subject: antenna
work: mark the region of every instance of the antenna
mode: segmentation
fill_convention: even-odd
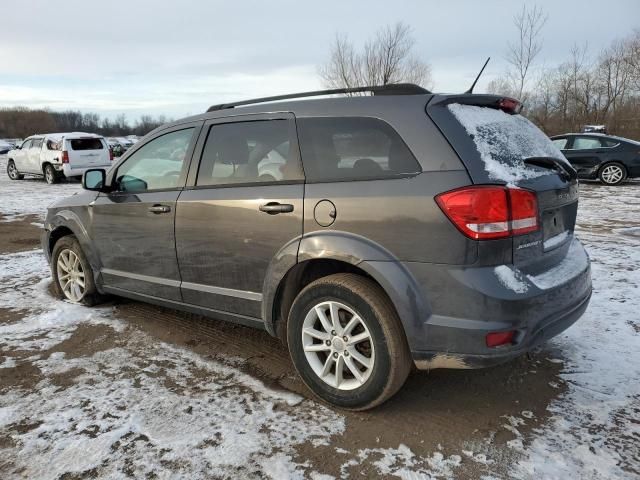
[[[490,60],[489,56],[478,74],[470,88],[465,92],[463,93],[468,94],[474,93],[473,92],[473,90],[475,86],[483,72]]]

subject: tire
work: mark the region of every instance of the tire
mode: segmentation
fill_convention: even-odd
[[[606,185],[618,185],[624,181],[627,176],[627,172],[625,166],[617,162],[610,162],[603,165],[600,169],[598,175],[600,181]]]
[[[381,404],[395,394],[404,383],[411,369],[412,361],[403,328],[393,306],[384,291],[370,279],[356,274],[335,274],[317,280],[305,287],[294,300],[287,323],[287,341],[291,357],[298,374],[316,397],[323,401],[347,410],[366,410]],[[331,319],[337,317],[341,329],[349,331],[326,332],[328,328],[336,329]],[[324,328],[318,310],[324,312],[328,325]],[[338,364],[342,367],[342,379],[337,378]],[[362,321],[354,320],[353,314],[357,315]],[[358,379],[354,368],[360,372]]]
[[[24,175],[20,174],[17,169],[13,160],[9,160],[7,164],[7,173],[8,177],[12,180],[22,180],[24,177]]]
[[[44,167],[44,175],[45,181],[49,184],[53,184],[57,183],[59,179],[58,174],[55,170],[53,166],[50,164],[46,164]]]
[[[51,268],[55,292],[59,298],[76,303],[80,303],[88,306],[92,306],[98,303],[103,299],[97,291],[91,267],[76,237],[72,235],[68,235],[60,238],[54,246],[51,258]],[[65,269],[64,264],[69,272],[69,268],[76,271],[73,277],[83,280],[84,287],[77,285],[80,295],[75,295],[76,292],[72,285],[65,291]],[[74,263],[76,258],[79,263]],[[58,265],[60,261],[63,265]]]

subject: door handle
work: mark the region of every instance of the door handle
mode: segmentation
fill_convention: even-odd
[[[171,211],[171,207],[166,205],[154,205],[148,208],[149,212],[156,214],[165,213],[167,213]]]
[[[260,205],[259,210],[262,212],[267,213],[271,215],[275,215],[281,213],[289,213],[294,211],[294,206],[291,204],[282,204],[275,202],[270,202],[266,204]]]

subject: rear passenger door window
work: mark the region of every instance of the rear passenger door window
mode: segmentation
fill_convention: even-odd
[[[421,169],[414,156],[395,130],[387,123],[379,119],[366,117],[346,117],[336,118],[325,117],[321,118],[302,118],[297,120],[303,162],[307,183],[352,180],[366,180],[402,177],[419,173]]]
[[[561,150],[565,150],[567,147],[568,139],[566,138],[559,138],[557,139],[553,139],[552,141],[557,148]]]
[[[264,120],[217,124],[210,127],[203,150],[196,182],[198,186],[301,181],[303,177],[297,152],[292,121],[284,119]]]
[[[573,150],[583,150],[596,149],[602,146],[601,140],[596,138],[590,137],[575,137],[572,147]]]

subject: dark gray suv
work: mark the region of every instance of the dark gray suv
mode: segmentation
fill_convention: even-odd
[[[436,95],[412,84],[359,89],[373,95],[297,100],[290,99],[352,90],[314,92],[213,106],[208,112],[157,128],[128,151],[109,171],[89,170],[82,179],[86,191],[50,206],[42,239],[60,297],[91,305],[109,293],[261,328],[285,341],[298,374],[319,398],[346,409],[368,409],[386,400],[402,386],[411,368],[473,368],[494,365],[522,354],[570,326],[585,311],[591,294],[590,261],[574,234],[578,197],[577,175],[551,141],[520,114],[517,100],[487,95]]]

